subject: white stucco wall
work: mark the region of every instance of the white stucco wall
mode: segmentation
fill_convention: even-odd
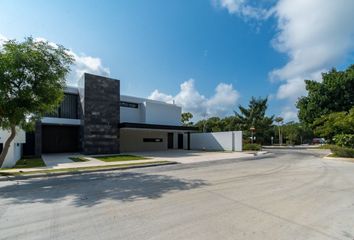
[[[141,114],[140,109],[124,107],[120,107],[120,121],[123,122],[141,123]]]
[[[181,120],[181,115],[182,109],[178,105],[142,98],[133,97],[131,96],[121,95],[120,100],[122,101],[134,103],[138,103],[138,108],[120,107],[120,122],[126,122],[141,123],[152,124],[171,125],[175,125],[179,126],[182,125]]]
[[[21,158],[22,152],[22,144],[25,143],[26,137],[25,138],[25,133],[23,130],[17,129],[17,133],[15,137],[15,138],[11,144],[7,155],[5,159],[5,161],[2,167],[4,167],[8,168],[14,166],[19,159]],[[10,134],[10,132],[8,131],[0,130],[0,143],[4,144],[5,142],[8,138]]]
[[[152,124],[173,125],[179,126],[182,125],[181,120],[181,107],[172,104],[168,104],[161,102],[154,102],[146,101],[145,104],[146,111],[145,115],[146,119],[146,123]]]
[[[229,131],[227,132],[202,133],[191,133],[190,142],[191,149],[196,150],[205,150],[228,151],[242,151],[242,131]]]

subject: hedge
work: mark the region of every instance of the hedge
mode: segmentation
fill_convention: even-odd
[[[243,146],[243,150],[247,150],[245,151],[249,150],[253,151],[257,151],[261,150],[261,145],[257,144],[244,144]]]
[[[343,147],[332,145],[334,146],[330,146],[330,149],[333,154],[337,157],[354,158],[354,150],[353,148]]]

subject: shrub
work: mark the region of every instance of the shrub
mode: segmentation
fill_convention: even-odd
[[[350,158],[354,158],[354,149],[352,148],[336,146],[337,145],[334,145],[330,147],[331,152],[337,157],[343,157]]]
[[[257,151],[261,150],[261,145],[257,144],[244,144],[243,146],[243,150],[247,150],[245,151],[249,150],[253,151]]]
[[[336,145],[344,147],[354,148],[354,134],[337,134],[333,139]]]

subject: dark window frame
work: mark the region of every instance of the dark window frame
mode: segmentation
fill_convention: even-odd
[[[162,143],[163,142],[163,138],[143,138],[143,142],[149,142],[158,143]]]
[[[46,114],[45,117],[62,118],[75,119],[79,119],[78,109],[79,97],[77,94],[69,93],[64,93],[64,98],[62,102],[60,104],[55,111]]]
[[[139,104],[137,103],[130,102],[124,101],[120,101],[120,107],[135,108],[135,109],[139,108]]]

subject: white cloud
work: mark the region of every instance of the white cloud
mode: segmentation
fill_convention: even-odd
[[[208,114],[212,116],[215,115],[224,115],[236,109],[231,108],[234,107],[239,97],[239,95],[237,91],[233,88],[232,84],[229,84],[221,83],[216,87],[215,92],[215,94],[207,101],[207,105],[208,109],[207,110]]]
[[[71,85],[76,86],[80,78],[85,72],[99,75],[104,76],[109,76],[110,72],[109,68],[103,66],[101,59],[97,57],[87,56],[84,54],[78,54],[71,50],[67,52],[72,55],[75,61],[68,76],[66,80],[68,85]],[[35,40],[40,41],[48,41],[44,38],[38,37],[39,38],[35,38]],[[51,42],[48,43],[53,46],[57,46],[55,43]]]
[[[249,2],[248,0],[213,0],[213,5],[217,7],[225,8],[230,14],[234,14],[238,15],[244,19],[246,20],[253,19],[259,20],[266,19],[271,15],[272,11],[272,9],[266,9],[256,6],[252,6]]]
[[[174,102],[182,107],[182,111],[187,112],[191,112],[194,116],[194,120],[198,120],[205,117],[218,116],[224,116],[228,114],[232,113],[236,106],[236,103],[239,98],[238,92],[233,88],[232,84],[221,83],[217,85],[214,95],[208,98],[201,94],[199,92],[195,87],[193,79],[189,79],[181,84],[179,93],[174,96],[162,93],[157,90],[157,89],[152,92],[148,98],[151,99],[163,101],[171,103]]]
[[[0,34],[0,48],[1,46],[4,42],[8,40],[9,39],[4,36],[5,35]]]
[[[77,85],[77,82],[84,72],[100,75],[105,76],[109,76],[110,72],[109,68],[103,66],[101,59],[97,57],[87,56],[83,54],[78,54],[71,50],[68,51],[69,55],[70,54],[74,57],[75,61],[74,65],[71,67],[71,71],[68,76],[66,81],[68,85],[73,85],[73,86]],[[51,42],[46,39],[42,37],[38,37],[34,39],[36,40],[34,41],[44,41],[42,42],[48,41],[48,42],[51,46],[56,47],[57,45],[53,42]],[[8,40],[8,38],[1,34],[0,35],[0,47],[4,42]]]
[[[320,73],[327,70],[341,62],[347,57],[347,54],[354,50],[354,19],[353,15],[354,7],[354,1],[350,0],[325,1],[319,0],[300,0],[296,1],[290,0],[280,0],[276,5],[274,9],[274,15],[277,20],[278,33],[273,40],[273,47],[280,52],[287,54],[289,58],[288,63],[281,68],[273,70],[270,74],[271,79],[285,82],[279,87],[277,97],[281,99],[295,99],[305,93],[305,86],[302,80],[307,79],[321,80]]]
[[[293,106],[294,107],[289,106],[285,106],[282,110],[280,116],[282,116],[284,120],[284,122],[295,121],[297,120],[297,109]]]
[[[67,79],[67,83],[70,85],[77,85],[78,78],[79,79],[82,75],[82,74],[86,72],[103,76],[109,76],[110,72],[109,68],[103,66],[101,59],[97,57],[88,56],[81,54],[77,54],[72,51],[69,52],[74,56],[75,62],[74,67],[73,65],[72,70]]]
[[[277,0],[273,5],[266,8],[261,6],[251,7],[251,0],[214,0],[214,5],[220,6],[228,10],[229,14],[234,14],[244,19],[251,18],[258,21],[265,20],[272,16],[275,18],[277,25],[277,32],[272,41],[272,46],[278,51],[287,55],[288,59],[287,63],[282,67],[273,70],[268,74],[273,83],[277,81],[281,83],[278,89],[276,96],[278,99],[287,100],[285,110],[283,112],[289,119],[295,116],[295,111],[294,104],[297,98],[306,94],[304,79],[312,79],[317,81],[321,81],[321,72],[324,72],[337,65],[344,62],[349,55],[354,51],[354,0],[348,0],[325,1],[321,0]],[[246,9],[250,9],[248,14]]]

